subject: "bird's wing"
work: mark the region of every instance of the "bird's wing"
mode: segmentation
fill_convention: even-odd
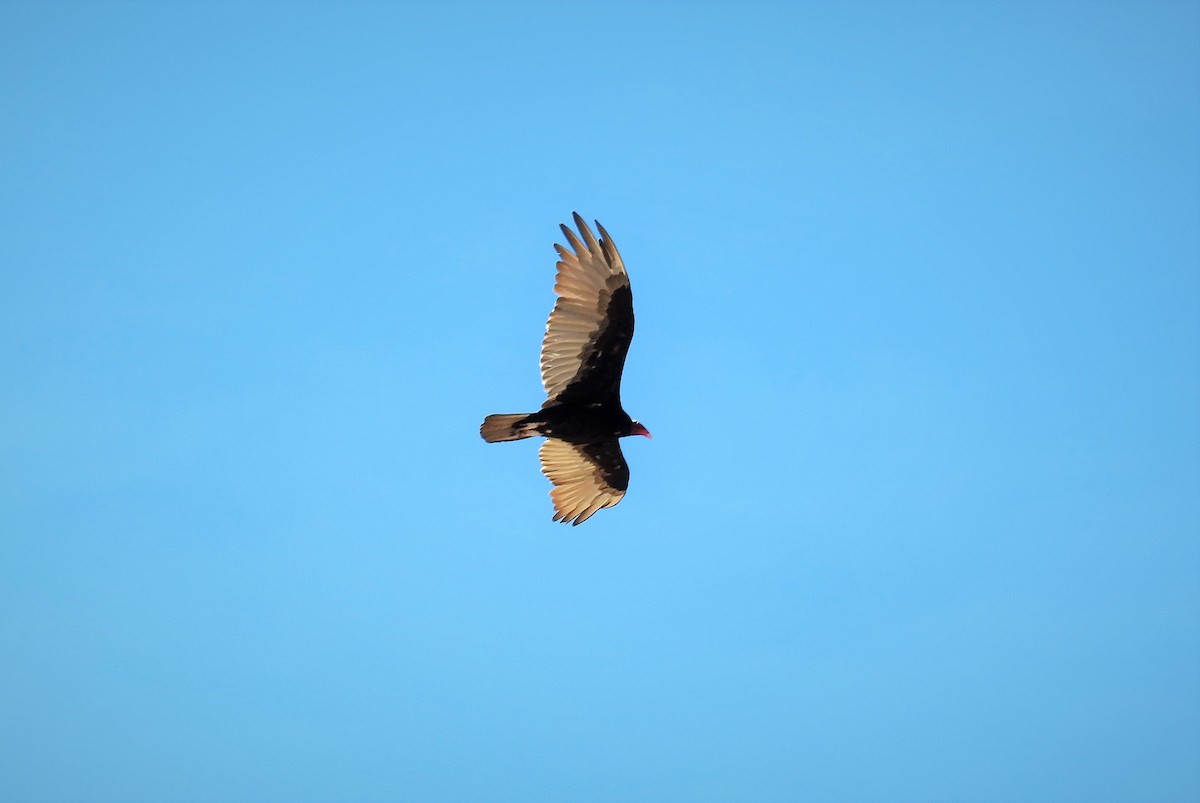
[[[582,239],[564,224],[561,228],[572,250],[555,243],[559,258],[555,288],[558,297],[548,321],[541,353],[542,380],[550,402],[573,399],[589,402],[618,401],[622,370],[634,329],[632,298],[628,276],[618,251],[604,228],[597,221],[600,237],[599,241],[579,215],[573,214]]]
[[[628,486],[629,472],[617,439],[577,444],[549,437],[540,448],[539,455],[543,472],[555,486],[550,493],[556,510],[554,520],[578,525],[602,508],[614,506],[621,501]]]

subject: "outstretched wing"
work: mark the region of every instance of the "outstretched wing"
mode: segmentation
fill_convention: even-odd
[[[556,510],[554,520],[578,525],[602,508],[614,506],[621,501],[628,486],[629,472],[617,439],[577,444],[549,437],[540,448],[539,455],[543,472],[555,486],[550,493]]]
[[[550,401],[577,400],[586,403],[619,401],[620,382],[626,355],[634,332],[634,319],[629,279],[618,251],[604,228],[597,222],[600,235],[599,241],[577,213],[572,216],[583,240],[564,224],[561,228],[573,251],[555,243],[559,257],[555,287],[558,298],[548,321],[541,354],[542,380]]]

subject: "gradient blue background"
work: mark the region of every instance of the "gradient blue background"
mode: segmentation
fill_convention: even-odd
[[[0,6],[0,799],[11,801],[1194,801],[1200,798],[1200,3],[357,4],[7,3]],[[540,405],[537,352],[552,297],[553,242],[572,209],[607,225],[631,269],[639,319],[625,380],[625,405],[656,437],[624,442],[633,477],[626,501],[576,529],[555,525],[533,443],[486,446],[476,434],[482,415]]]

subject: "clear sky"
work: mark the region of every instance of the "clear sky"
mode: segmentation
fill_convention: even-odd
[[[1200,3],[3,3],[0,21],[0,799],[8,801],[1171,801],[1200,800]],[[626,500],[575,529],[556,524],[533,442],[487,445],[477,435],[484,414],[537,409],[542,399],[536,358],[552,295],[557,227],[574,210],[607,226],[630,268],[639,325],[625,375],[624,406],[656,436],[624,442],[633,477]]]

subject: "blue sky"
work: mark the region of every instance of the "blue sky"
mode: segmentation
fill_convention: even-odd
[[[0,745],[0,799],[16,801],[1192,801],[1200,790],[1200,3],[349,4],[7,3],[0,11]],[[533,443],[484,445],[477,428],[485,413],[534,409],[542,401],[536,358],[552,295],[556,227],[575,211],[604,223],[624,253],[639,322],[625,377],[625,407],[656,435],[624,445],[633,476],[626,500],[575,529],[555,524]]]

